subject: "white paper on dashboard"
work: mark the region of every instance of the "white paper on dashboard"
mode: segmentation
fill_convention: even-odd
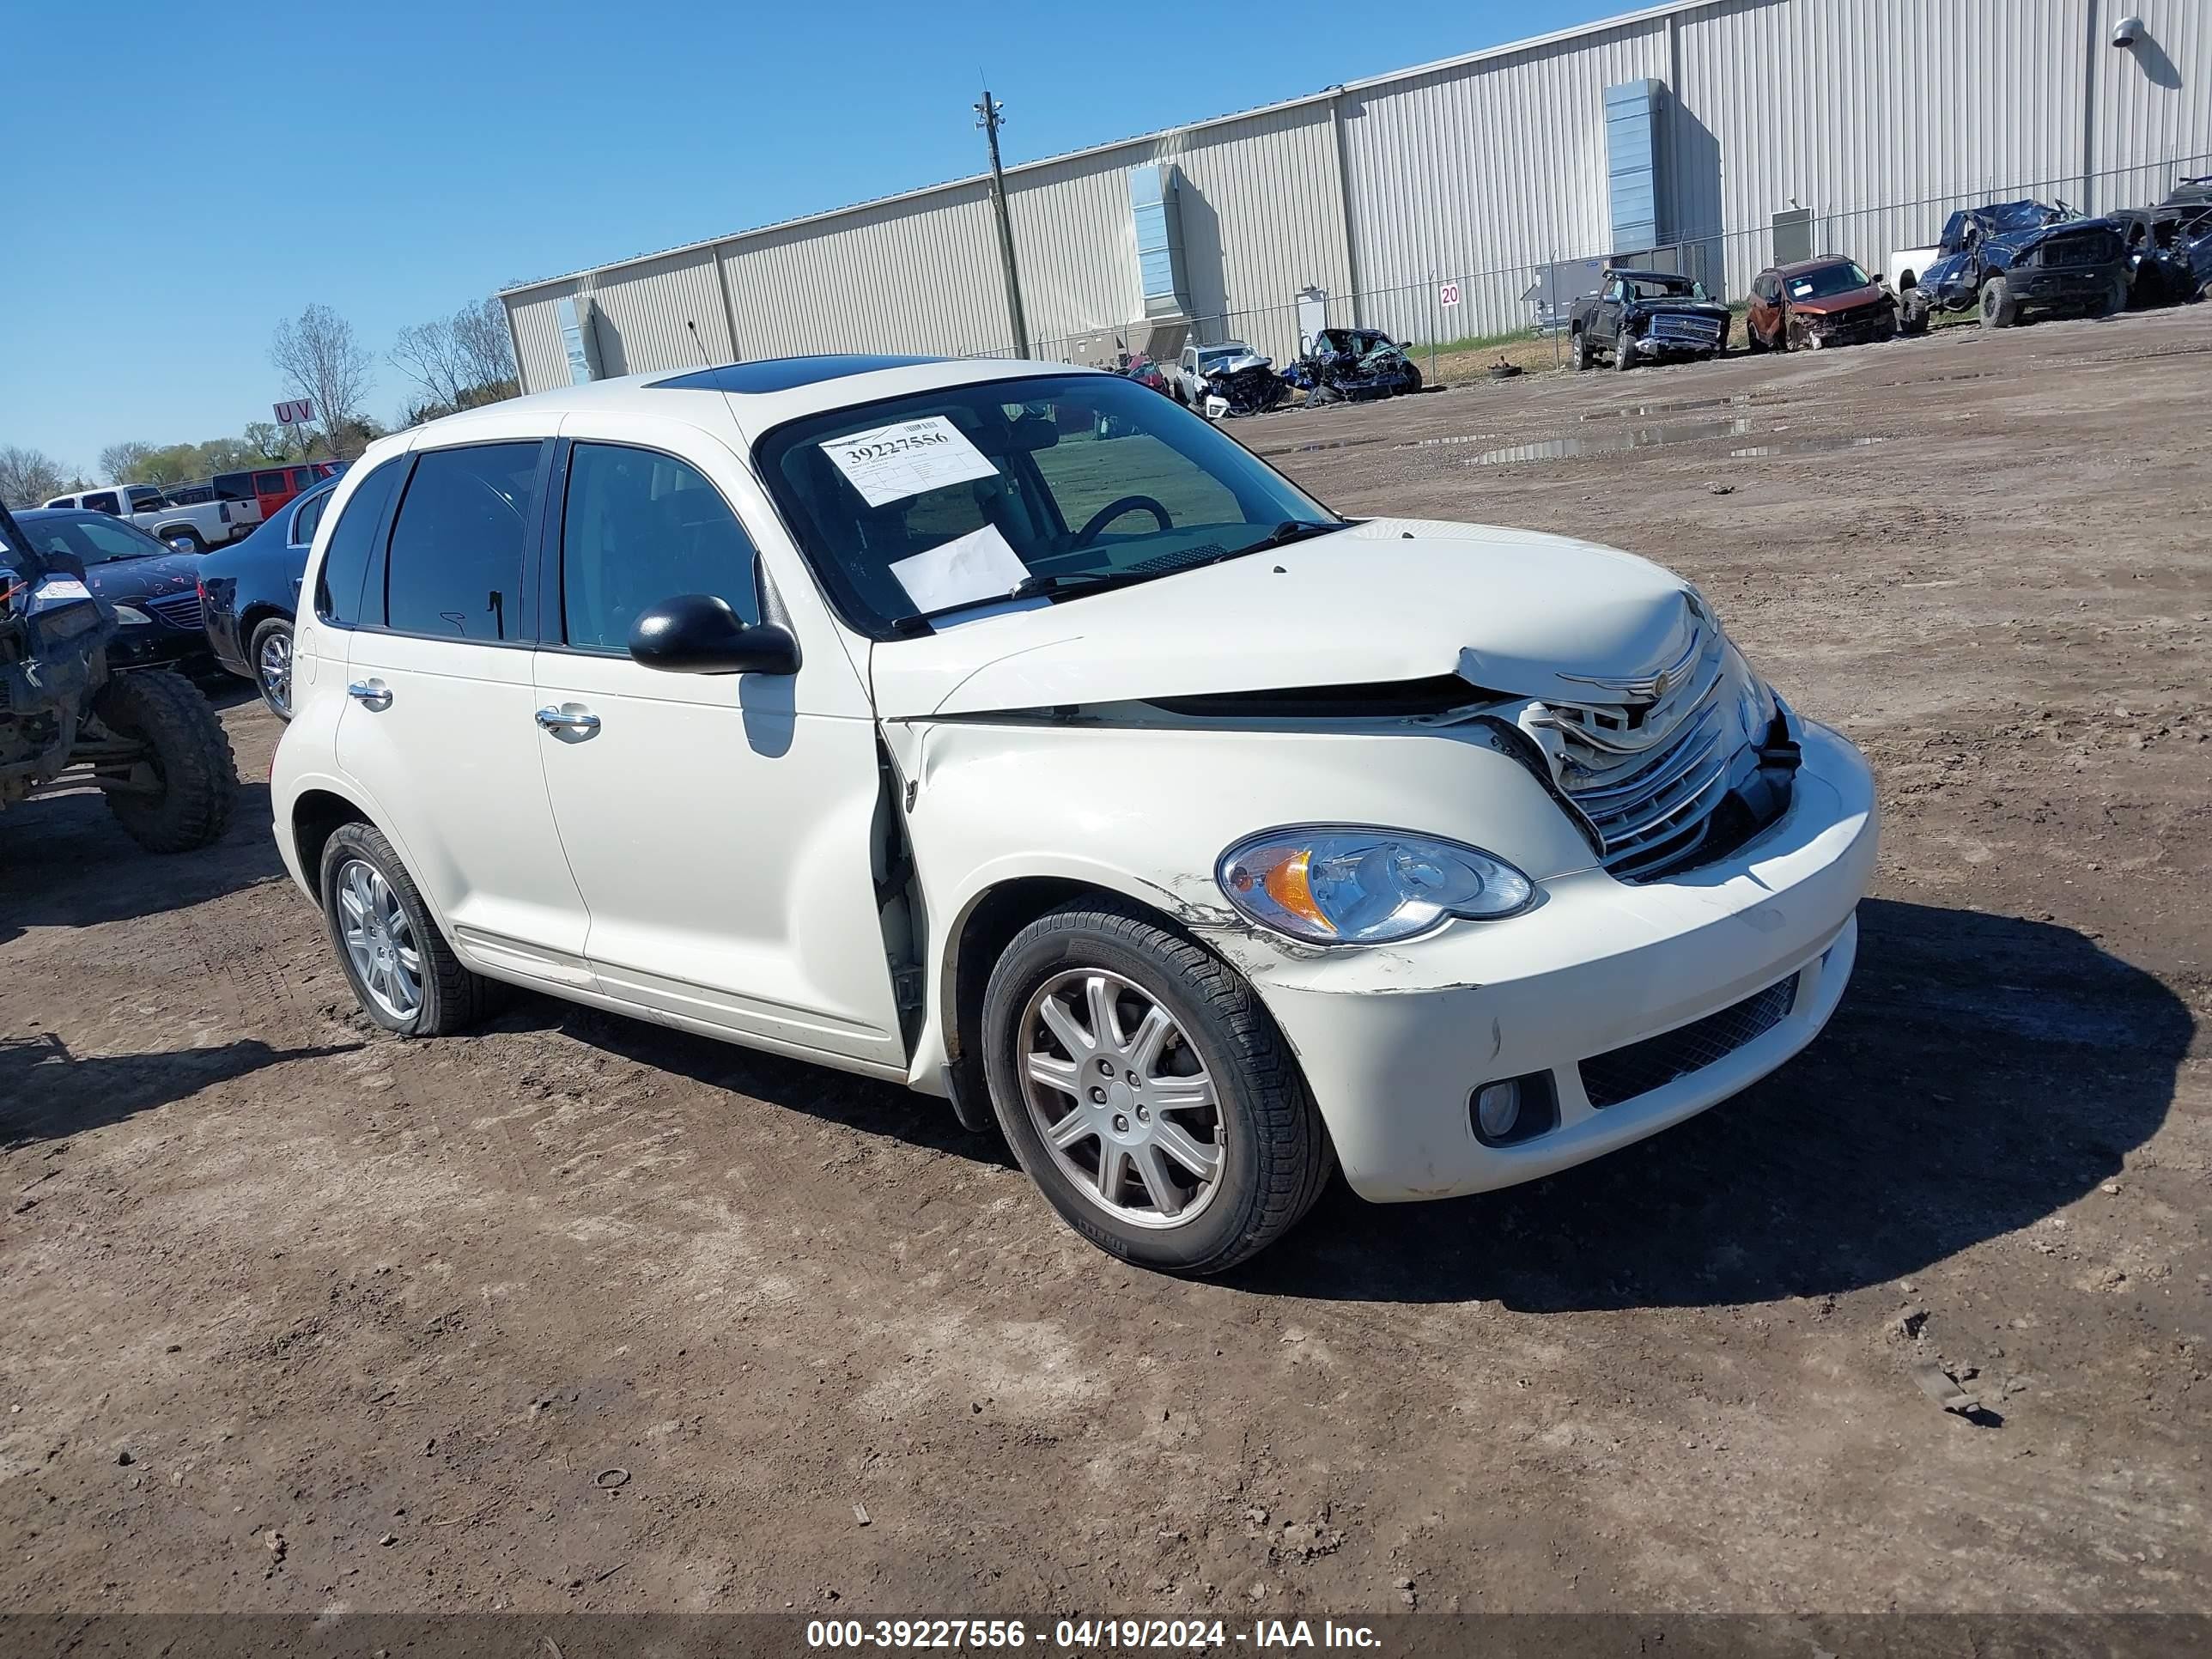
[[[951,606],[1006,598],[1030,572],[994,526],[987,525],[977,531],[947,542],[924,553],[891,563],[889,568],[921,613]]]
[[[894,423],[821,443],[820,447],[872,507],[882,507],[943,486],[995,476],[996,469],[950,421],[941,416]]]

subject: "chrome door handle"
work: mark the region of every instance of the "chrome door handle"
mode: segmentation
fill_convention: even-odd
[[[596,734],[601,727],[600,718],[594,714],[571,707],[546,707],[536,711],[535,718],[538,726],[547,732],[557,733],[573,733],[581,738]]]
[[[371,711],[380,712],[389,708],[393,701],[391,690],[380,680],[370,679],[351,683],[348,688],[348,694]]]

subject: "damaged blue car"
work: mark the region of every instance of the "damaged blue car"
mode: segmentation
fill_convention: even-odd
[[[2030,200],[1957,210],[1945,224],[1937,259],[1921,274],[1908,305],[1907,331],[1917,331],[1930,310],[1977,311],[1984,326],[2008,327],[2034,316],[2106,316],[2124,309],[2130,297],[2129,264],[2121,228],[2107,219],[2082,219],[2066,208]]]

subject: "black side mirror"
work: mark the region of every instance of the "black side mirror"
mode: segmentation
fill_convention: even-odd
[[[643,612],[631,629],[629,654],[641,665],[665,672],[696,674],[795,673],[801,664],[797,641],[787,629],[773,623],[745,624],[725,600],[714,595],[693,593],[670,599]]]

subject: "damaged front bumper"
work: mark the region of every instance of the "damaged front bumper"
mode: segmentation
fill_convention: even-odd
[[[1466,1194],[1534,1179],[1613,1151],[1684,1120],[1745,1088],[1807,1046],[1834,1011],[1851,970],[1856,946],[1855,908],[1869,878],[1879,831],[1872,777],[1855,750],[1835,732],[1808,723],[1791,806],[1751,843],[1720,861],[1646,884],[1627,884],[1595,868],[1544,882],[1537,907],[1505,922],[1456,924],[1407,945],[1289,955],[1255,936],[1225,932],[1209,941],[1249,975],[1297,1055],[1351,1186],[1370,1200],[1398,1201]],[[1473,1099],[1486,1084],[1517,1080],[1530,1113],[1506,1145],[1478,1135]]]

